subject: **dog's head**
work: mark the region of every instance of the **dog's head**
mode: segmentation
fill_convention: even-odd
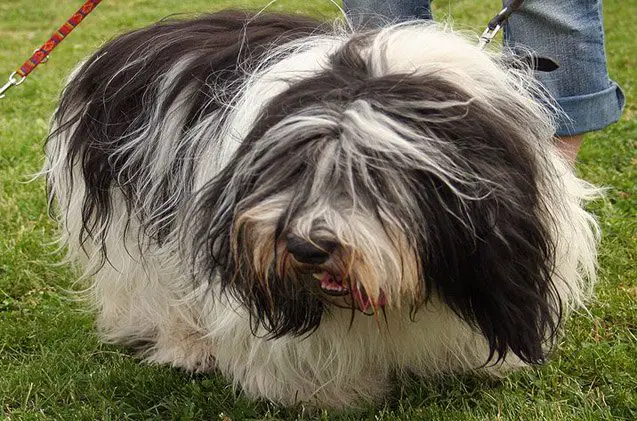
[[[391,317],[393,311],[404,308],[418,310],[434,295],[487,338],[492,355],[502,359],[510,350],[529,363],[543,360],[546,341],[554,332],[561,308],[551,280],[554,274],[554,222],[549,207],[561,205],[551,183],[551,140],[554,129],[548,113],[532,96],[537,93],[521,70],[504,67],[498,60],[457,36],[429,26],[404,25],[353,37],[326,58],[321,71],[279,75],[287,79],[288,87],[265,104],[229,164],[202,188],[188,227],[195,230],[193,253],[197,265],[212,277],[220,277],[225,292],[235,294],[249,310],[256,325],[265,327],[273,336],[311,333],[336,306]]]

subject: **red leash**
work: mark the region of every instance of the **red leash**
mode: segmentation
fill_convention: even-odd
[[[46,62],[51,51],[69,35],[77,25],[79,25],[82,21],[102,0],[87,0],[79,10],[74,14],[52,35],[50,39],[46,42],[38,49],[34,53],[21,67],[10,75],[7,83],[0,88],[0,98],[4,97],[4,93],[14,86],[20,85],[33,70],[41,63]]]

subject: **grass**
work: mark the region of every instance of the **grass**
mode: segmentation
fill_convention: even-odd
[[[125,350],[100,344],[93,331],[93,320],[68,294],[75,276],[68,267],[54,265],[61,257],[50,243],[55,237],[55,226],[47,216],[43,180],[25,183],[43,162],[42,146],[48,122],[64,79],[76,63],[102,43],[119,32],[144,25],[169,14],[213,10],[230,6],[260,8],[267,0],[236,1],[112,0],[104,2],[55,52],[49,63],[35,71],[25,83],[0,101],[0,418],[15,420],[66,419],[298,419],[459,420],[621,420],[637,419],[637,129],[636,106],[629,100],[637,94],[637,67],[632,16],[637,16],[637,3],[612,0],[604,2],[610,75],[624,87],[629,101],[622,122],[587,137],[577,168],[583,178],[608,187],[608,198],[592,205],[603,227],[597,300],[590,306],[591,315],[576,315],[568,325],[568,333],[551,363],[543,367],[518,373],[500,381],[489,382],[469,377],[425,381],[415,379],[396,391],[395,398],[362,414],[305,414],[302,410],[280,408],[264,402],[254,403],[233,392],[221,377],[188,374],[172,369],[141,364]],[[0,3],[0,73],[8,75],[76,9],[81,1],[19,0]],[[466,0],[436,0],[437,16],[452,17],[458,27],[481,28],[498,7],[498,1],[481,2],[480,10],[473,10],[478,2]],[[339,13],[329,1],[279,1],[270,9],[309,13],[328,18]]]

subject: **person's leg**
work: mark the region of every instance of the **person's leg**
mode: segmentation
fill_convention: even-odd
[[[560,118],[557,131],[558,145],[566,157],[574,162],[582,142],[584,133],[601,129],[619,119],[624,102],[624,98],[619,86],[608,77],[605,55],[601,0],[527,0],[521,9],[511,16],[505,28],[505,43],[514,50],[521,47],[530,49],[539,55],[549,57],[558,62],[561,68],[549,73],[537,72],[537,77],[556,99],[568,118]]]
[[[575,163],[580,149],[584,139],[584,134],[578,134],[580,135],[568,136],[558,136],[556,139],[557,145],[563,156],[571,163]]]
[[[381,26],[389,22],[395,22],[416,19],[432,19],[430,4],[431,0],[343,0],[343,8],[349,18],[356,27],[374,27]]]

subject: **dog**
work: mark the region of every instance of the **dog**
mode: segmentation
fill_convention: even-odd
[[[47,141],[45,171],[50,201],[62,230],[60,240],[83,273],[84,289],[96,313],[98,330],[105,341],[133,348],[147,361],[199,372],[219,371],[251,398],[263,398],[282,405],[304,404],[329,408],[351,408],[381,401],[404,373],[426,377],[450,373],[483,373],[496,376],[545,361],[555,347],[568,314],[586,304],[595,280],[598,225],[583,205],[597,194],[595,187],[577,178],[555,147],[555,108],[524,66],[514,65],[510,55],[478,49],[475,40],[427,22],[412,22],[359,32],[296,15],[225,11],[185,20],[166,20],[115,38],[77,68],[65,88]]]

